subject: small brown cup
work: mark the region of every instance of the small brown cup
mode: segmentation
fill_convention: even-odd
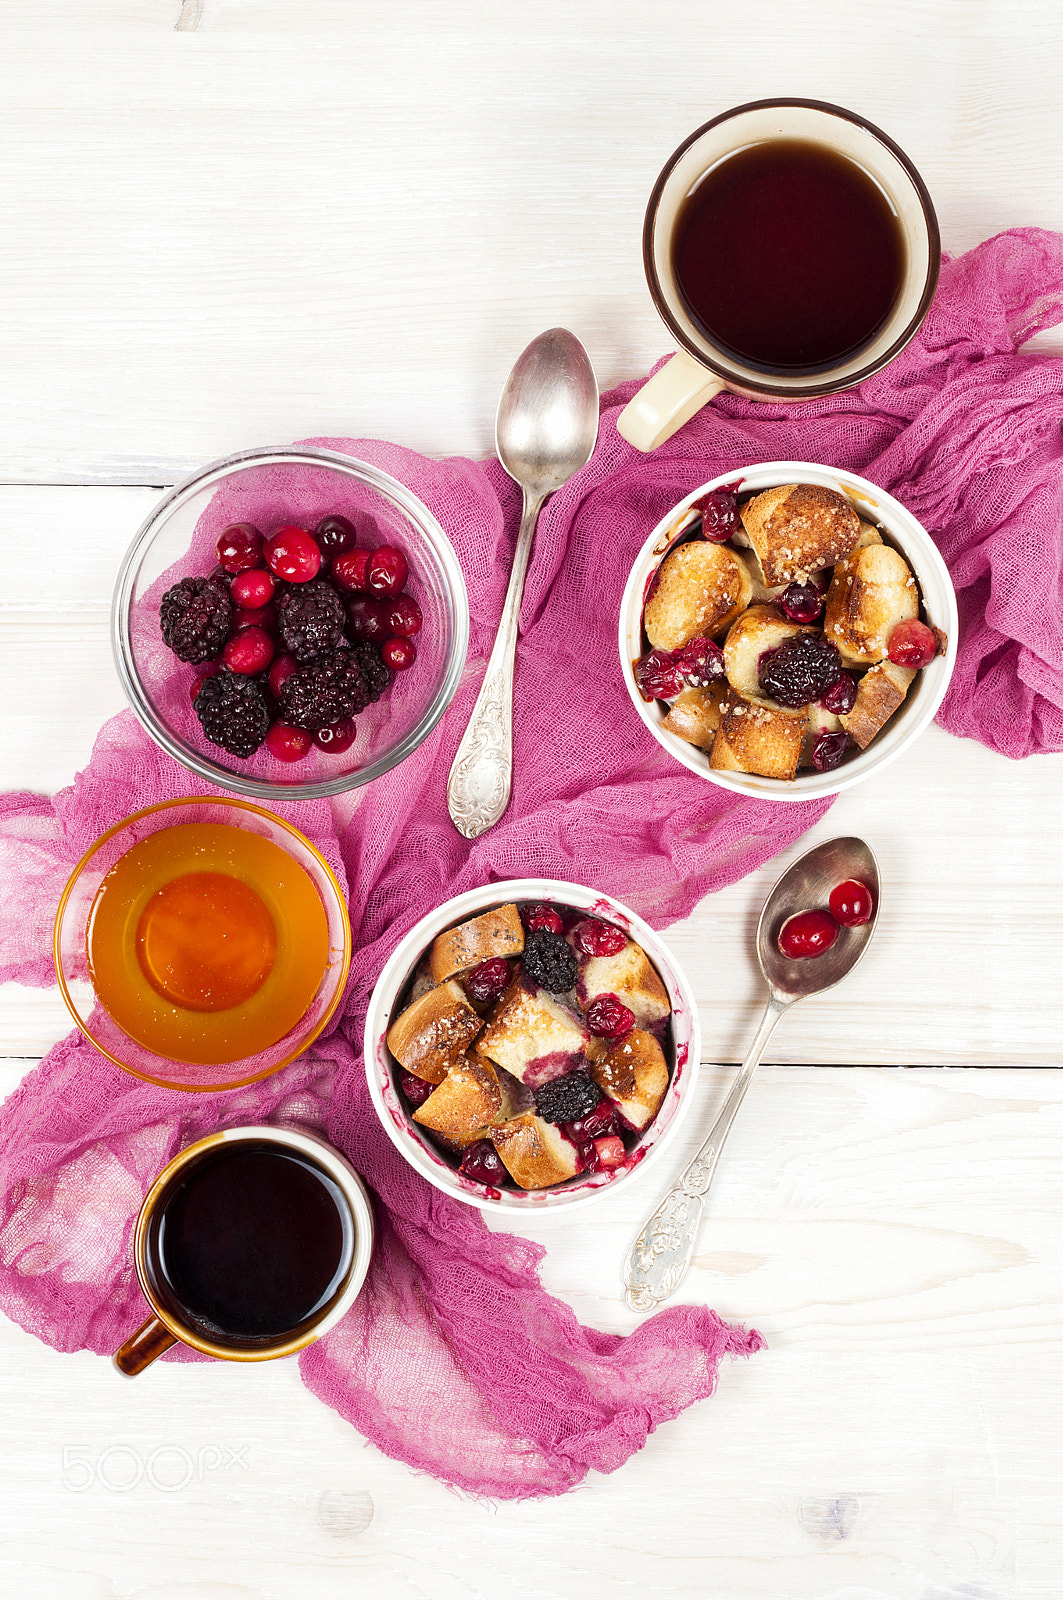
[[[259,1361],[293,1354],[328,1332],[351,1307],[364,1282],[373,1247],[374,1229],[372,1209],[362,1181],[338,1151],[313,1136],[282,1127],[256,1126],[222,1130],[185,1148],[159,1173],[141,1206],[134,1233],[134,1262],[137,1276],[152,1313],[113,1356],[114,1364],[123,1375],[134,1377],[178,1341],[206,1354],[224,1360]],[[328,1180],[336,1205],[345,1208],[344,1224],[349,1224],[354,1246],[342,1281],[320,1313],[291,1330],[266,1337],[227,1336],[205,1326],[165,1291],[156,1244],[159,1230],[152,1223],[161,1215],[183,1179],[211,1152],[238,1143],[268,1144],[300,1156]]]

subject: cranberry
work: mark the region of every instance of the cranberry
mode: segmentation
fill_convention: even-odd
[[[929,664],[937,654],[937,639],[932,630],[924,623],[918,620],[909,620],[896,624],[889,637],[887,651],[890,662],[907,668],[920,669]]]
[[[818,957],[831,948],[838,936],[838,925],[830,912],[822,909],[814,909],[795,914],[785,922],[778,936],[778,946],[783,956],[793,960]]]
[[[823,593],[812,581],[802,583],[794,582],[789,585],[779,598],[778,603],[785,616],[794,623],[805,624],[814,623],[822,613],[825,604]]]
[[[544,930],[557,934],[562,934],[564,925],[560,914],[552,907],[545,903],[534,903],[524,909],[522,916],[525,928],[529,932]]]
[[[408,670],[415,663],[417,653],[415,646],[408,638],[394,637],[385,641],[380,647],[381,655],[387,666],[396,671]]]
[[[592,1139],[574,1140],[579,1161],[578,1172],[593,1172],[601,1169],[597,1151]]]
[[[286,525],[277,531],[267,542],[265,548],[265,557],[267,565],[276,576],[294,583],[306,583],[316,577],[321,567],[321,551],[310,533],[298,526]]]
[[[293,762],[304,758],[311,749],[312,741],[310,734],[302,729],[279,721],[272,723],[266,734],[265,743],[266,747],[275,758],[285,762]]]
[[[313,536],[326,560],[333,560],[353,546],[356,538],[356,530],[348,519],[340,515],[330,515],[321,519],[313,531]]]
[[[705,687],[724,676],[725,670],[723,650],[713,641],[706,636],[695,636],[677,653],[676,668],[680,676],[690,687]]]
[[[626,1155],[625,1148],[620,1138],[614,1135],[601,1137],[594,1140],[594,1148],[601,1166],[607,1170],[614,1169],[623,1163]]]
[[[345,752],[354,743],[356,736],[356,724],[354,718],[347,718],[336,723],[316,730],[313,735],[314,741],[321,748],[331,754],[339,754]]]
[[[627,946],[628,939],[621,929],[595,918],[586,918],[576,926],[573,935],[573,942],[576,949],[582,954],[599,957],[617,955]]]
[[[232,600],[235,605],[252,610],[262,608],[273,599],[276,585],[273,575],[263,567],[240,572],[233,579],[230,590]]]
[[[480,1139],[466,1147],[458,1170],[460,1175],[479,1183],[495,1187],[506,1180],[507,1172],[493,1144],[488,1139]]]
[[[372,551],[369,560],[367,578],[369,591],[377,595],[396,596],[404,589],[408,574],[408,565],[404,553],[392,545],[383,545]]]
[[[870,921],[874,907],[870,888],[860,880],[848,879],[834,886],[829,897],[829,905],[831,913],[839,924],[852,927],[861,926]]]
[[[649,702],[659,699],[669,699],[679,694],[683,685],[678,670],[678,652],[671,652],[659,649],[651,649],[636,661],[633,668],[636,684],[643,699]]]
[[[820,702],[824,709],[836,715],[843,715],[851,711],[856,699],[857,691],[856,682],[850,674],[844,673],[822,696]]]
[[[274,656],[275,646],[268,633],[262,627],[252,626],[243,629],[230,638],[222,651],[223,663],[234,672],[244,675],[253,676],[263,672],[268,668]]]
[[[694,509],[701,512],[702,524],[701,529],[703,537],[709,541],[721,543],[732,537],[739,527],[737,496],[732,490],[718,489],[708,493],[695,502]]]
[[[271,634],[275,633],[277,624],[276,609],[272,603],[257,609],[240,609],[234,613],[230,626],[230,636],[248,627],[258,627]]]
[[[387,614],[388,624],[393,634],[408,638],[413,636],[421,630],[423,619],[421,609],[417,602],[405,592],[395,597],[390,603]]]
[[[599,1104],[583,1117],[566,1124],[564,1130],[573,1142],[578,1145],[606,1135],[614,1135],[617,1131],[616,1109],[611,1100],[603,1096]]]
[[[819,735],[814,744],[812,752],[812,764],[817,771],[824,772],[834,770],[853,746],[854,742],[851,736],[845,731],[838,732],[824,732]]]
[[[285,653],[275,657],[269,670],[268,679],[268,686],[274,698],[278,698],[284,683],[298,665],[293,654]]]
[[[352,639],[357,642],[373,641],[380,642],[389,637],[386,608],[381,600],[367,595],[356,595],[348,604],[348,631]]]
[[[627,1034],[635,1025],[635,1017],[631,1010],[621,1002],[615,994],[598,995],[591,1003],[586,1014],[587,1025],[592,1034],[601,1037],[619,1038]]]
[[[262,564],[263,538],[258,529],[247,523],[239,523],[226,528],[218,539],[216,550],[217,559],[226,573],[235,574],[258,567]]]
[[[406,1100],[416,1108],[422,1105],[432,1093],[435,1086],[411,1073],[400,1071],[399,1078],[400,1089]]]
[[[465,974],[464,981],[465,987],[471,999],[479,1004],[489,1004],[501,997],[509,984],[511,974],[509,964],[503,957],[489,959],[481,963]]]
[[[334,559],[330,575],[333,581],[340,589],[353,593],[366,591],[369,556],[369,551],[362,549],[349,549]]]

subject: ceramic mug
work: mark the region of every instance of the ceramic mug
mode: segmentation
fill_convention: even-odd
[[[693,133],[670,157],[655,184],[647,208],[643,237],[644,264],[653,301],[680,347],[675,356],[640,388],[618,419],[618,432],[637,448],[648,452],[664,442],[721,390],[774,403],[810,399],[855,386],[889,363],[913,337],[928,311],[937,282],[940,263],[939,229],[930,196],[916,169],[893,141],[871,123],[840,107],[809,100],[783,99],[750,103],[720,115]],[[827,368],[764,371],[716,345],[692,317],[677,284],[674,257],[677,227],[687,198],[710,170],[739,152],[774,140],[823,146],[861,169],[885,198],[895,218],[904,249],[899,284],[890,312],[868,340]]]
[[[319,1139],[286,1127],[252,1126],[219,1131],[185,1148],[158,1174],[141,1207],[134,1233],[134,1265],[152,1314],[115,1354],[114,1364],[124,1375],[133,1377],[178,1341],[212,1357],[257,1362],[297,1352],[332,1328],[353,1304],[365,1280],[373,1245],[373,1213],[361,1179],[337,1151]]]

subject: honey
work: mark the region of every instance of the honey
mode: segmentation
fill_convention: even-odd
[[[251,1057],[271,1047],[299,1023],[318,990],[329,959],[329,936],[325,909],[310,876],[285,850],[257,833],[226,824],[188,823],[164,829],[135,844],[110,870],[96,894],[86,928],[87,957],[96,997],[112,1019],[130,1038],[160,1056],[191,1064],[219,1064]]]

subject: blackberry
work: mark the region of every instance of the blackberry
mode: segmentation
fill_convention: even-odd
[[[356,642],[350,647],[361,668],[369,703],[375,702],[390,686],[393,680],[393,674],[385,663],[377,645],[369,642]]]
[[[540,987],[551,993],[564,993],[574,986],[577,974],[577,957],[563,936],[544,929],[540,929],[527,933],[522,958],[524,970]]]
[[[269,728],[270,719],[264,692],[256,680],[223,668],[219,673],[205,679],[194,699],[193,705],[207,739],[237,757],[246,758],[253,754],[261,744]]]
[[[787,708],[796,709],[819,700],[842,676],[841,658],[835,646],[820,634],[811,633],[792,636],[775,650],[764,654],[759,665],[759,683],[763,692]]]
[[[278,629],[283,646],[299,663],[304,664],[336,649],[342,636],[346,615],[344,603],[331,584],[319,579],[300,585],[286,585],[277,602]]]
[[[233,614],[233,608],[227,585],[218,578],[189,577],[179,581],[163,595],[160,605],[160,626],[164,643],[184,662],[198,664],[216,658],[226,640]]]
[[[601,1091],[586,1072],[574,1071],[549,1081],[539,1087],[535,1094],[536,1111],[544,1121],[554,1124],[573,1122],[587,1116],[601,1101]]]
[[[360,713],[369,702],[369,693],[358,661],[350,648],[341,648],[306,665],[298,667],[287,678],[280,689],[279,706],[282,720],[311,732],[327,727]]]

